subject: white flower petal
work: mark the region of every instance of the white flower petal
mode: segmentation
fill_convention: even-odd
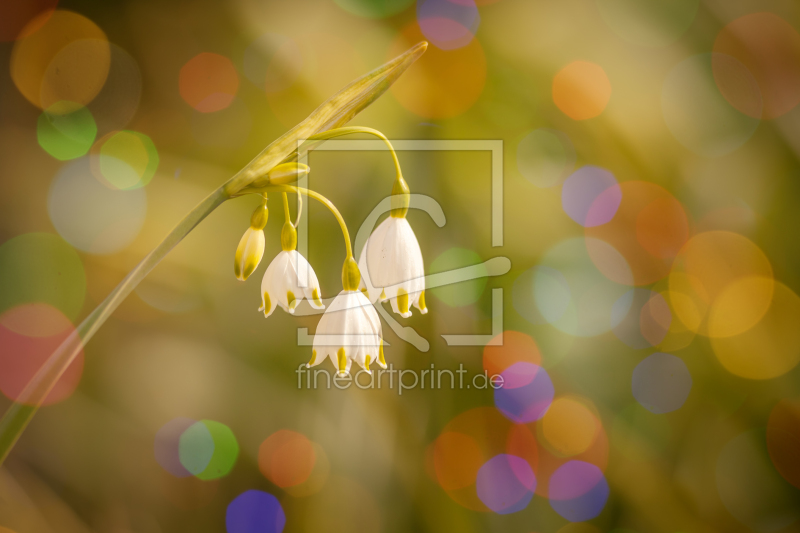
[[[417,303],[420,295],[425,288],[424,279],[424,264],[420,248],[414,232],[405,218],[388,217],[378,226],[369,238],[362,251],[359,262],[362,278],[362,286],[368,290],[369,298],[372,302],[390,300],[393,311],[404,317],[411,316],[411,305]],[[400,306],[397,298],[401,288],[407,296],[408,306]]]
[[[269,316],[277,305],[281,307],[290,314],[294,314],[296,307],[304,298],[308,298],[311,304],[319,309],[321,304],[317,304],[310,296],[315,288],[319,295],[319,286],[316,275],[307,260],[295,250],[280,252],[269,265],[262,280],[262,308],[264,301],[264,293],[268,294],[271,301],[271,308],[265,315]],[[298,280],[298,264],[300,269],[306,272],[300,275],[307,278],[313,287],[310,291],[306,292],[306,287],[300,287]]]
[[[349,372],[353,361],[363,368],[367,368],[366,356],[370,355],[370,363],[377,360],[381,349],[382,337],[379,318],[376,311],[366,296],[359,291],[342,291],[330,305],[320,320],[314,338],[311,366],[318,364],[326,357],[330,358],[336,369],[341,370],[339,352],[344,354],[345,372]]]

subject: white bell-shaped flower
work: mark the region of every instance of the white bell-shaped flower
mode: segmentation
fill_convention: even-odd
[[[343,290],[333,301],[323,315],[318,324],[314,339],[312,355],[307,367],[316,366],[329,357],[341,376],[348,374],[354,361],[371,375],[370,364],[376,362],[381,368],[386,368],[383,352],[383,345],[380,319],[373,305],[363,293],[357,290]]]
[[[360,288],[366,291],[371,302],[390,300],[393,311],[404,317],[411,316],[410,304],[419,309],[422,314],[426,314],[424,268],[422,255],[418,241],[406,218],[390,216],[377,227],[366,242],[359,258],[359,267],[362,277]]]
[[[278,304],[287,312],[294,314],[297,305],[305,297],[313,308],[324,309],[320,296],[320,288],[316,274],[307,259],[295,249],[296,243],[296,233],[293,227],[287,222],[282,233],[282,245],[283,249],[273,260],[268,267],[262,279],[261,287],[262,305],[258,310],[264,312],[265,317],[270,316]]]

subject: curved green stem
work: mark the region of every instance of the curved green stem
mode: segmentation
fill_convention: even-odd
[[[111,314],[157,264],[193,229],[216,208],[229,198],[223,186],[215,191],[193,209],[167,236],[152,252],[146,256],[106,298],[51,355],[26,386],[16,400],[0,420],[0,465],[4,460],[42,403],[63,374],[88,342]]]
[[[398,158],[396,152],[387,137],[379,131],[372,128],[353,126],[333,129],[313,135],[307,141],[314,142],[323,142],[329,139],[341,136],[358,133],[363,133],[373,135],[383,140],[391,153],[396,170],[396,175],[395,182],[392,189],[392,204],[391,217],[404,218],[408,212],[409,202],[409,189],[407,184],[403,178]],[[302,149],[302,145],[298,150],[298,152]]]
[[[285,194],[291,192],[298,194],[303,194],[318,201],[327,207],[338,221],[344,238],[346,249],[346,258],[349,259],[353,257],[349,232],[342,216],[334,204],[324,196],[312,190],[300,187],[289,185],[271,185],[267,186],[254,188],[248,188],[242,191],[242,194],[251,193],[259,193],[275,191],[284,192],[284,198],[288,205]]]
[[[383,140],[391,153],[396,170],[397,178],[402,178],[402,174],[397,154],[388,138],[384,134],[377,130],[366,127],[351,126],[353,127],[346,127],[338,128],[326,131],[313,135],[308,138],[308,142],[319,142],[346,135],[361,133],[373,135]]]

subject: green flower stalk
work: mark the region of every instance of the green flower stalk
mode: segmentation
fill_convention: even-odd
[[[304,194],[321,202],[330,208],[341,225],[346,242],[347,257],[343,271],[343,282],[350,292],[361,294],[357,289],[360,279],[351,248],[350,238],[343,220],[333,204],[317,193],[288,185],[309,171],[307,166],[296,163],[298,143],[308,140],[323,140],[328,132],[339,130],[384,93],[400,75],[424,53],[428,44],[422,42],[378,68],[354,81],[320,105],[311,115],[268,146],[241,170],[188,213],[157,247],[144,258],[109,295],[76,329],[46,361],[0,420],[0,465],[4,461],[45,398],[81,350],[113,312],[155,266],[185,237],[216,208],[229,199],[251,193],[259,194],[265,199],[251,218],[250,227],[242,238],[235,257],[235,273],[238,279],[245,279],[257,269],[264,249],[263,228],[267,221],[266,194],[273,192]],[[382,339],[369,337],[374,349],[356,351],[359,363],[368,368],[370,359],[383,363]],[[311,287],[310,293],[303,293],[313,305],[321,307],[319,288],[311,283],[304,288]],[[337,367],[342,371],[349,367],[349,360],[343,347],[336,359]],[[373,336],[380,327],[375,310],[370,306],[372,313],[367,321]],[[294,310],[300,294],[275,296],[286,296],[286,310]],[[291,235],[286,236],[283,253],[295,252]],[[262,302],[268,307],[273,308],[274,302]],[[399,165],[393,152],[395,163],[399,173]]]

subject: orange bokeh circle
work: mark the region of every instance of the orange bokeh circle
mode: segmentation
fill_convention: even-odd
[[[563,457],[569,457],[585,452],[595,442],[601,425],[597,416],[593,411],[593,406],[581,398],[569,396],[561,396],[554,400],[539,423],[541,429],[540,434],[543,438],[543,445],[556,456]]]
[[[619,208],[611,221],[605,224],[585,229],[589,254],[597,268],[612,281],[625,284],[629,282],[628,271],[623,272],[605,257],[596,240],[603,241],[614,247],[627,262],[633,277],[633,283],[638,286],[649,284],[668,276],[673,260],[689,237],[689,221],[683,206],[665,189],[652,183],[641,181],[628,181],[620,184],[622,198]]]
[[[486,81],[487,69],[486,58],[482,47],[475,37],[466,46],[451,50],[443,50],[430,45],[424,55],[395,82],[391,89],[392,94],[407,109],[416,114],[429,119],[442,119],[449,118],[462,114],[475,104],[482,92]],[[417,23],[413,23],[404,29],[391,48],[389,56],[394,57],[402,53],[418,42],[426,40]]]
[[[513,434],[515,425],[493,407],[479,407],[461,413],[450,421],[430,447],[428,456],[436,479],[452,500],[466,508],[481,512],[491,511],[478,497],[476,483],[479,470],[488,460],[500,454],[507,453],[516,455],[526,460],[535,472],[538,459],[534,441],[527,440],[514,447],[509,445],[509,436]]]
[[[689,330],[712,337],[731,337],[745,332],[756,324],[767,311],[772,300],[774,283],[771,264],[766,256],[755,243],[743,236],[728,231],[710,231],[697,234],[688,241],[676,258],[669,276],[670,304],[675,315]]]
[[[69,113],[91,102],[100,91],[105,83],[110,69],[111,53],[106,35],[95,23],[80,14],[64,10],[41,12],[28,26],[40,25],[36,31],[15,43],[10,62],[11,77],[18,89],[33,105],[59,113]]]
[[[600,115],[606,107],[611,97],[611,83],[602,67],[594,63],[583,61],[575,61],[565,66],[555,75],[552,85],[552,94],[553,100],[557,107],[568,116],[575,120],[586,120]]]
[[[497,338],[485,346],[483,353],[483,366],[488,376],[499,375],[510,366],[519,362],[526,362],[541,365],[541,355],[538,347],[533,338],[526,334],[517,331],[507,330],[502,333],[503,345],[492,344]]]
[[[181,68],[179,76],[179,90],[182,97],[189,105],[198,111],[205,113],[219,111],[228,107],[233,101],[239,87],[239,76],[231,60],[218,54],[204,52],[193,57]]]
[[[259,469],[264,476],[276,485],[283,488],[292,487],[299,485],[307,480],[313,471],[316,460],[316,456],[313,443],[304,435],[294,431],[282,429],[274,433],[262,442],[259,448],[258,459]]]
[[[775,14],[766,12],[748,14],[733,21],[720,31],[713,45],[714,56],[712,63],[715,80],[723,96],[740,111],[752,117],[771,119],[784,115],[800,102],[800,34],[786,21]],[[757,95],[740,76],[725,76],[725,62],[732,57],[744,66],[755,79]],[[763,100],[763,112],[759,104]]]

